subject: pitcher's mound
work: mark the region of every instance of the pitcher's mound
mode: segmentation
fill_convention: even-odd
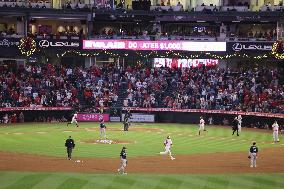
[[[112,139],[93,139],[91,140],[84,141],[84,143],[95,144],[130,144],[135,142],[127,141]]]

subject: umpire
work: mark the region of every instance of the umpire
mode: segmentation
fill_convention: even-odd
[[[72,151],[75,147],[75,145],[74,141],[71,137],[70,135],[69,137],[66,141],[65,144],[65,146],[67,149],[68,160],[71,160],[72,152]]]
[[[130,119],[132,116],[132,115],[130,111],[131,110],[127,110],[127,111],[124,117],[124,122],[123,120],[124,124],[124,131],[128,131],[128,129],[130,125]]]
[[[238,125],[238,121],[237,117],[235,117],[233,123],[232,129],[233,131],[232,135],[234,135],[235,132],[237,132],[237,136],[239,136],[239,132],[238,128],[239,130]]]
[[[126,117],[124,119],[124,131],[128,131],[128,130],[130,123],[129,119],[130,118]]]

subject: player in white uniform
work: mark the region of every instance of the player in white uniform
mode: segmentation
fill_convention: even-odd
[[[205,128],[205,122],[203,118],[204,117],[200,117],[199,130],[199,136],[201,133],[201,131],[206,131]]]
[[[242,122],[242,116],[240,115],[239,114],[237,118],[238,124],[238,131],[241,132]]]
[[[78,128],[79,126],[77,120],[77,115],[78,117],[77,113],[75,113],[72,118],[72,121],[69,123],[67,123],[67,127],[70,123],[71,124],[75,123]]]
[[[278,134],[279,130],[279,126],[276,120],[272,126],[273,132],[273,138],[274,142],[279,142],[280,141],[279,138]]]
[[[171,152],[170,149],[173,143],[170,136],[169,135],[165,141],[164,140],[165,151],[164,152],[160,152],[161,155],[164,155],[169,154],[169,155],[171,159],[172,160],[176,159],[173,157]]]

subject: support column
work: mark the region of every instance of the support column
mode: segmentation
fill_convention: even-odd
[[[26,34],[25,27],[26,22],[25,24],[26,20],[25,21],[24,17],[17,17],[16,28],[16,33],[18,33],[20,35],[25,35]]]
[[[284,22],[279,22],[281,23],[277,22],[277,30],[276,28],[277,36],[277,40],[283,40],[284,38]]]
[[[24,19],[24,35],[27,36],[29,28],[29,23],[30,17],[28,13]]]
[[[89,37],[94,35],[94,20],[93,22],[94,18],[94,15],[93,10],[91,14],[88,14],[87,22],[87,26],[86,30],[87,29],[86,33],[88,36]],[[83,29],[84,31],[84,28]]]

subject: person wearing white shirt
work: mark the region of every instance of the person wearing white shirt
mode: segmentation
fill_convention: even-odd
[[[69,90],[66,94],[67,95],[67,99],[70,100],[72,96],[72,94]]]
[[[173,143],[170,136],[169,135],[165,141],[164,140],[165,151],[164,152],[160,152],[161,155],[164,155],[169,154],[169,155],[171,159],[172,160],[176,159],[173,157],[170,149],[173,144]]]
[[[79,126],[79,125],[77,121],[78,114],[76,113],[75,113],[72,118],[72,121],[68,123],[67,122],[67,127],[70,123],[71,124],[75,123],[78,128]]]
[[[273,138],[274,142],[279,142],[280,141],[279,138],[278,134],[279,132],[279,126],[277,122],[278,121],[275,121],[272,126],[273,132]]]
[[[113,101],[116,102],[117,102],[118,98],[118,96],[119,95],[115,94],[113,96]]]
[[[61,101],[61,96],[60,92],[57,92],[57,101]]]
[[[144,88],[147,88],[147,82],[144,81],[142,85],[143,85]]]
[[[131,76],[131,82],[134,83],[135,83],[136,78],[133,76]]]
[[[199,136],[201,133],[201,131],[208,131],[206,130],[205,129],[205,122],[203,118],[204,117],[200,117],[199,130]]]
[[[125,99],[123,102],[124,107],[128,107],[128,99]]]
[[[238,131],[241,132],[242,122],[242,116],[240,115],[239,114],[237,118],[238,124]]]
[[[38,93],[36,92],[34,92],[32,96],[33,96],[34,100],[37,96],[38,98]]]
[[[68,76],[72,74],[72,69],[70,68],[68,69],[67,70],[66,75]]]
[[[137,102],[138,101],[134,100],[132,105],[133,107],[137,107]]]
[[[104,106],[104,103],[103,105],[104,101],[105,100],[101,99],[99,101],[99,106],[102,107]]]

